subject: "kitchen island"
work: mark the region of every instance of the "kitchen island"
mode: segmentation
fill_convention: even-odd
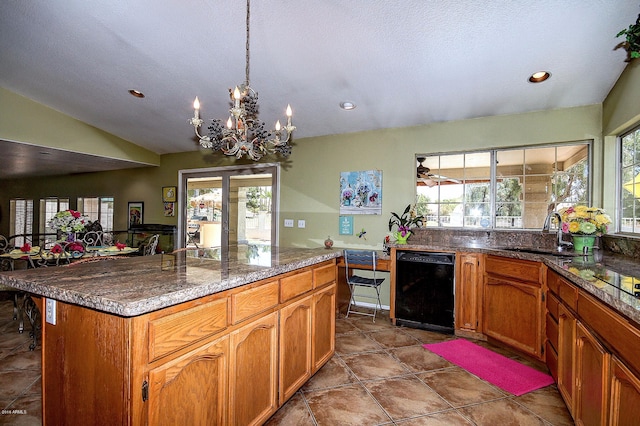
[[[69,266],[0,273],[0,282],[43,298],[42,356],[43,424],[262,424],[333,355],[335,336],[336,259],[342,252],[338,250],[240,246],[223,255],[215,250],[182,251],[175,254],[77,263]]]

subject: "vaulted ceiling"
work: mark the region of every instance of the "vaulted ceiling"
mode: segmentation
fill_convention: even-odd
[[[253,0],[251,7],[251,85],[259,94],[260,118],[269,125],[282,118],[288,102],[294,110],[295,138],[301,138],[584,105],[602,102],[626,65],[624,50],[615,50],[617,32],[634,22],[639,12],[637,0],[498,0],[488,1],[466,0]],[[0,1],[0,86],[160,154],[197,150],[197,144],[187,120],[193,115],[192,102],[197,94],[201,102],[202,118],[228,118],[228,89],[245,81],[245,2],[236,0],[87,0]],[[528,76],[541,69],[552,73],[551,79],[539,84],[528,83]],[[352,101],[358,106],[350,112],[339,108],[340,101]],[[146,98],[138,99],[128,93],[129,88],[142,91]]]

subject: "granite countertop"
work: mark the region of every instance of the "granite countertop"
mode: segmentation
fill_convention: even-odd
[[[142,256],[126,258],[101,258],[77,262],[67,266],[40,268],[0,273],[0,283],[38,295],[126,317],[136,316],[299,269],[341,256],[342,250],[287,248],[264,246],[233,247],[226,256],[213,249],[185,250],[169,255]]]
[[[422,250],[450,252],[484,253],[525,260],[541,261],[547,266],[590,294],[613,308],[634,322],[640,328],[640,299],[634,293],[640,290],[635,288],[636,283],[640,287],[640,263],[636,259],[620,255],[606,254],[600,262],[596,262],[591,259],[566,253],[562,255],[546,254],[544,248],[538,253],[510,250],[505,247],[490,247],[478,244],[458,244],[454,245],[440,244],[408,244],[404,245],[394,245],[397,249],[410,250]]]

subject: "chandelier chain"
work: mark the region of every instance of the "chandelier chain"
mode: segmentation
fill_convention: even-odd
[[[204,148],[220,151],[225,155],[234,156],[239,159],[245,156],[255,161],[259,160],[266,154],[278,154],[287,158],[291,153],[290,139],[293,132],[297,129],[292,123],[292,111],[289,104],[286,109],[286,123],[283,127],[278,119],[275,124],[275,130],[267,130],[264,123],[258,119],[258,94],[250,86],[250,0],[246,0],[246,32],[245,79],[244,83],[229,90],[231,98],[229,117],[225,122],[219,119],[213,119],[208,127],[209,135],[200,134],[199,129],[205,121],[200,118],[200,104],[197,96],[194,102],[194,116],[187,121],[194,127],[194,131],[199,140],[199,145]]]
[[[247,0],[246,24],[246,54],[245,77],[245,83],[247,87],[250,87],[250,77],[249,79],[250,73],[250,0]]]

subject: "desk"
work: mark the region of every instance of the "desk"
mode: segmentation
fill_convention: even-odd
[[[346,267],[344,257],[342,256],[337,258],[338,278],[336,308],[338,312],[340,312],[347,307],[350,301],[350,294],[346,279]],[[377,259],[376,271],[391,272],[391,257],[382,251],[376,251]],[[364,265],[350,264],[350,269],[372,270],[371,265]]]

